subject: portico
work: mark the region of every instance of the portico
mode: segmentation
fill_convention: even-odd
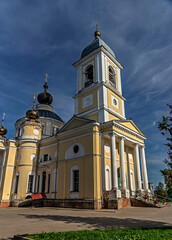
[[[126,129],[124,125],[120,124],[119,121],[116,125],[116,121],[110,121],[102,124],[102,135],[101,139],[102,145],[101,149],[102,153],[102,169],[105,169],[102,172],[102,185],[103,191],[107,191],[106,186],[106,181],[110,181],[107,178],[107,174],[105,174],[107,163],[108,165],[108,158],[109,156],[111,183],[111,188],[109,191],[109,199],[128,198],[136,194],[136,191],[141,194],[141,192],[148,192],[148,181],[146,164],[144,143],[145,137],[144,135],[139,133],[135,133],[129,129]],[[104,144],[108,141],[109,143],[110,153],[108,157],[106,151],[107,145]],[[143,186],[142,190],[141,183],[141,172],[142,170]],[[133,123],[130,121],[131,125]]]

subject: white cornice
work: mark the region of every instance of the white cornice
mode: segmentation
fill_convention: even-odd
[[[105,123],[103,123],[101,125],[102,130],[103,128],[115,126],[116,127],[119,129],[123,130],[123,131],[128,133],[141,139],[141,140],[145,140],[146,138],[146,137],[138,133],[137,133],[134,131],[120,124],[115,122],[115,120],[110,121]],[[120,134],[123,135],[120,133],[117,134],[120,135]],[[126,137],[125,134],[124,136]]]

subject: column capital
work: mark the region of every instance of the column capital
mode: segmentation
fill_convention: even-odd
[[[126,140],[126,137],[124,136],[118,136],[119,140]]]
[[[145,144],[141,145],[138,146],[142,149],[146,148],[145,147]]]
[[[117,134],[113,131],[109,133],[109,136],[117,136]]]

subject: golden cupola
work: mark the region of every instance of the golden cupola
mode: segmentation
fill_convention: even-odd
[[[36,94],[34,94],[33,107],[32,109],[27,111],[26,113],[26,117],[30,120],[35,120],[39,119],[39,114],[37,110],[35,108]]]
[[[0,136],[2,136],[6,134],[7,134],[7,129],[3,126],[4,122],[5,113],[3,113],[2,122],[1,126],[0,127]]]

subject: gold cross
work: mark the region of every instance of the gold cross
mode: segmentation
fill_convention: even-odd
[[[45,75],[45,83],[47,83],[48,77],[49,77],[47,72]]]
[[[5,115],[5,113],[3,113],[2,118],[2,124],[3,126]]]
[[[35,107],[36,97],[36,93],[34,93],[33,96],[33,110]]]

